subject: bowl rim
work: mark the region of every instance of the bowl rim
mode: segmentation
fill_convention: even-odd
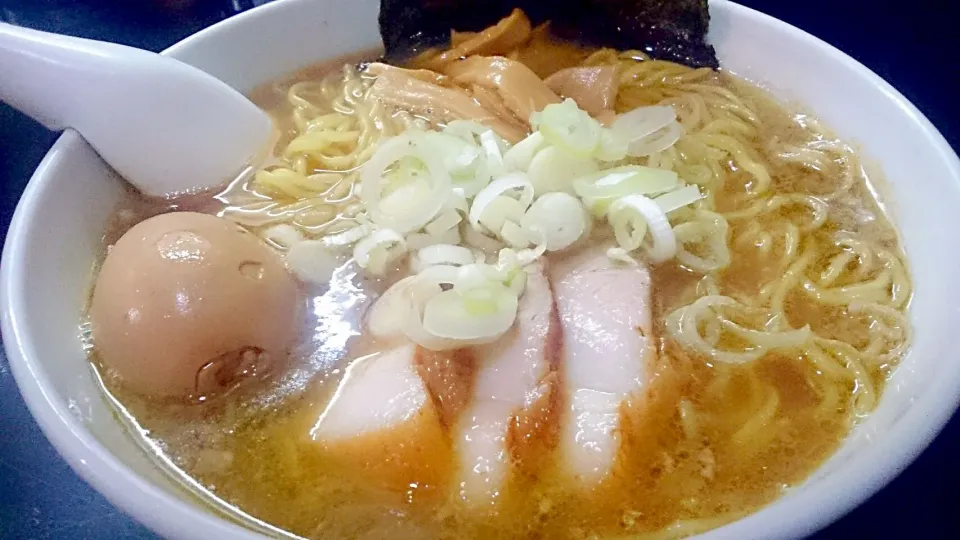
[[[255,540],[264,536],[190,504],[139,476],[107,450],[72,414],[53,389],[50,380],[38,359],[32,342],[33,336],[18,312],[29,300],[25,285],[24,255],[29,248],[24,235],[51,188],[48,180],[67,150],[84,142],[77,133],[69,129],[61,135],[34,172],[16,207],[0,259],[0,324],[10,367],[28,409],[54,447],[75,472],[117,507],[162,536],[205,540],[211,536]],[[738,520],[704,534],[732,538],[756,537],[759,530],[769,538],[795,538],[819,530],[854,508],[881,489],[913,461],[944,427],[960,403],[960,363],[937,379],[885,433],[886,445],[874,444],[860,453],[861,458],[846,464],[834,474],[819,481],[816,488],[786,495]],[[711,9],[728,10],[732,16],[788,34],[836,61],[877,88],[920,128],[926,140],[944,159],[950,172],[945,180],[960,183],[960,159],[936,127],[897,90],[864,65],[819,38],[778,19],[728,0],[713,0]],[[184,50],[215,37],[222,29],[260,17],[273,10],[296,10],[295,5],[313,0],[279,0],[255,7],[189,35],[160,54],[176,56]],[[776,504],[787,499],[790,504]]]

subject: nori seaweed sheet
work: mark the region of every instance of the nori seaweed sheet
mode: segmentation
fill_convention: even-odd
[[[442,46],[449,43],[450,30],[477,31],[494,24],[514,8],[522,8],[534,24],[551,20],[550,30],[557,37],[586,45],[641,50],[653,57],[696,67],[719,68],[715,50],[706,40],[709,23],[708,0],[385,0],[381,0],[379,23],[388,59],[401,59],[432,46]]]

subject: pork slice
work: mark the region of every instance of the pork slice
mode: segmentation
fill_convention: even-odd
[[[532,113],[541,111],[548,105],[561,102],[560,98],[530,69],[517,61],[502,57],[471,56],[451,64],[445,68],[445,73],[458,83],[471,85],[475,84],[493,89],[500,95],[505,106],[520,120],[525,123],[530,123]]]
[[[592,248],[553,265],[551,275],[562,331],[561,375],[563,380],[562,399],[566,409],[560,421],[559,455],[564,465],[578,481],[588,484],[598,483],[608,475],[614,466],[620,445],[620,431],[624,401],[644,390],[651,374],[655,351],[652,332],[650,286],[651,278],[648,268],[619,265],[609,260],[603,248]]]
[[[502,19],[495,25],[478,32],[460,32],[452,31],[451,36],[451,49],[423,61],[421,66],[434,70],[441,70],[450,63],[465,57],[476,55],[505,55],[512,51],[529,39],[532,28],[529,20],[522,10],[515,8],[508,16]]]
[[[619,68],[614,65],[601,66],[577,67],[563,69],[549,76],[544,82],[552,90],[561,96],[573,99],[579,107],[595,117],[606,111],[610,111],[614,109],[619,86]]]
[[[412,484],[437,484],[442,482],[445,468],[442,463],[450,457],[449,439],[441,421],[441,415],[426,384],[418,372],[416,345],[407,344],[355,360],[347,369],[344,379],[311,430],[310,435],[321,447],[327,456],[352,473],[360,474],[388,489],[404,491]]]
[[[442,85],[444,78],[425,70],[410,70],[377,63],[367,66],[367,71],[377,76],[371,91],[372,97],[387,105],[422,115],[435,123],[441,124],[460,119],[474,120],[488,126],[505,139],[514,143],[524,138],[527,133],[527,126],[510,117],[502,117],[495,112],[487,109],[460,87]]]
[[[461,349],[450,351],[432,351],[418,346],[416,357],[416,365],[419,376],[424,383],[438,413],[442,425],[447,429],[454,425],[470,401],[474,376],[475,364],[472,349]]]
[[[507,483],[518,467],[528,469],[536,466],[535,458],[544,452],[529,452],[530,448],[551,446],[549,439],[557,377],[553,376],[559,344],[558,323],[551,289],[543,266],[536,264],[528,267],[528,283],[519,305],[517,321],[512,329],[497,342],[475,348],[474,355],[476,369],[472,401],[461,417],[455,436],[455,450],[459,459],[458,497],[469,504],[491,504],[500,499]]]

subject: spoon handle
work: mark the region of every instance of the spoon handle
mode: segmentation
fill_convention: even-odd
[[[92,54],[102,54],[99,46],[91,46],[87,40],[40,32],[4,23],[0,23],[0,82],[0,99],[29,116],[51,130],[58,131],[70,126],[71,111],[77,106],[75,95],[77,81],[69,81],[75,77],[79,57],[81,63]]]
[[[240,93],[207,73],[172,58],[127,46],[48,33],[0,23],[0,99],[52,130],[75,129],[122,176],[146,193],[157,195],[214,187],[228,180],[263,153],[273,134],[273,120]]]

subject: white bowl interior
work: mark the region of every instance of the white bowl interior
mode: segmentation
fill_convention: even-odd
[[[953,334],[960,297],[953,270],[960,266],[956,248],[960,243],[960,165],[947,144],[912,105],[880,79],[848,57],[800,31],[740,6],[720,0],[712,2],[712,39],[725,68],[769,88],[780,100],[801,103],[848,141],[854,141],[884,173],[889,184],[883,192],[903,235],[916,287],[910,315],[916,330],[913,348],[889,384],[878,410],[854,432],[835,456],[800,487],[763,510],[739,522],[706,534],[703,538],[794,537],[824,525],[874,492],[914,458],[950,417],[960,394],[960,363],[942,361],[954,356]],[[44,430],[73,467],[112,501],[162,534],[188,538],[208,538],[212,534],[249,535],[181,501],[193,501],[161,471],[120,424],[99,392],[80,346],[78,326],[105,223],[121,192],[120,181],[76,134],[67,133],[59,140],[27,188],[11,229],[3,259],[4,338],[15,374],[28,403]],[[268,5],[215,26],[171,48],[169,54],[201,67],[244,92],[315,62],[378,46],[377,0],[288,0]]]

